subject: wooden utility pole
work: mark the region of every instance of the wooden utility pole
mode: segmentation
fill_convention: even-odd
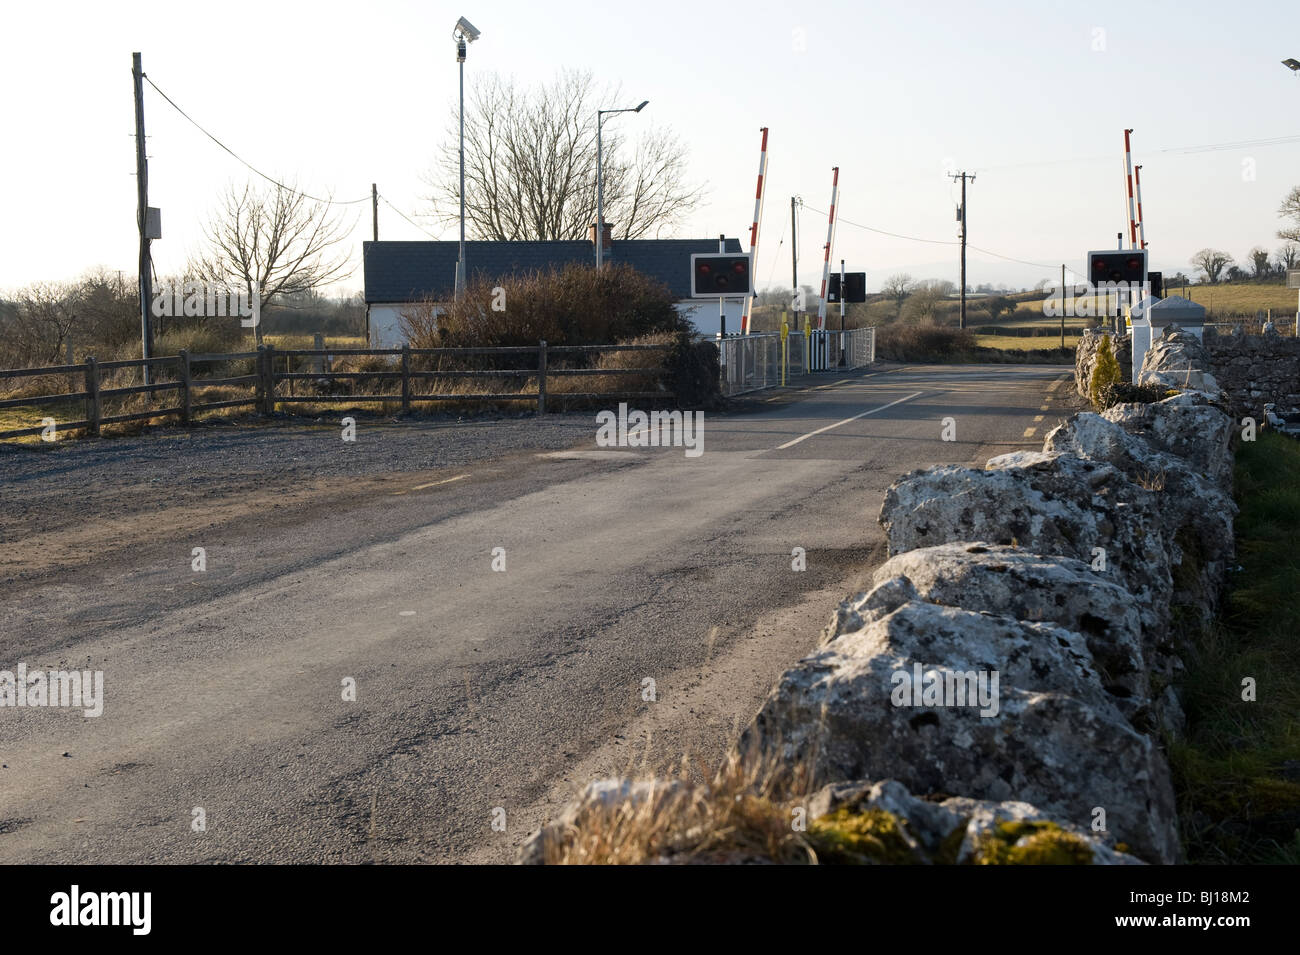
[[[378,218],[378,205],[377,184],[372,183],[372,208],[373,230],[373,238],[376,243],[379,239]]]
[[[146,143],[143,102],[143,77],[141,53],[135,52],[133,56],[133,78],[136,136],[136,162],[139,242],[139,281],[142,345],[142,357],[146,359],[153,357],[153,331],[150,314],[150,305],[152,297],[150,242],[147,229],[148,209],[148,189]],[[144,384],[150,384],[150,366],[146,364],[142,368]]]
[[[967,216],[966,183],[968,178],[973,184],[976,175],[963,172],[949,175],[954,180],[961,179],[961,201],[958,212],[958,218],[960,222],[960,302],[959,327],[965,330],[967,322],[966,293],[966,254],[967,232]]]

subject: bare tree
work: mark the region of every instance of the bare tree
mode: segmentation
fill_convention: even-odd
[[[1196,253],[1189,259],[1189,263],[1198,268],[1204,273],[1206,280],[1209,284],[1216,284],[1224,269],[1235,261],[1231,255],[1220,250],[1205,248]]]
[[[1277,250],[1276,254],[1276,258],[1278,269],[1283,271],[1296,268],[1298,259],[1300,259],[1300,247],[1294,243],[1288,242]]]
[[[467,233],[477,238],[495,240],[568,240],[585,238],[596,219],[597,109],[610,104],[621,105],[618,89],[598,91],[589,72],[564,71],[551,84],[531,90],[519,90],[513,82],[490,73],[467,93],[465,124],[465,209]],[[656,237],[673,228],[699,201],[703,188],[687,183],[685,146],[667,130],[649,128],[630,150],[618,123],[606,122],[603,132],[603,216],[623,239]],[[459,221],[459,126],[454,114],[440,155],[427,177],[435,216],[448,226]]]
[[[1253,276],[1258,279],[1266,277],[1271,273],[1270,254],[1267,250],[1259,246],[1255,246],[1248,251],[1248,260],[1253,272]]]
[[[894,303],[896,316],[900,314],[904,303],[915,287],[912,277],[906,273],[897,273],[888,277],[882,285],[882,293]]]
[[[78,282],[37,282],[19,291],[13,301],[13,308],[2,328],[4,349],[9,355],[8,362],[18,367],[58,364],[62,362],[66,343],[75,339],[79,321],[78,314],[82,300],[82,285]]]
[[[1278,213],[1280,218],[1290,220],[1290,224],[1277,232],[1277,237],[1286,240],[1294,242],[1300,242],[1300,186],[1295,186],[1288,194],[1279,208]]]
[[[349,237],[351,227],[326,204],[310,199],[289,185],[260,188],[247,184],[240,186],[231,185],[222,196],[218,210],[205,226],[205,252],[190,264],[190,270],[198,279],[242,289],[251,296],[258,289],[263,310],[280,299],[287,299],[322,287],[347,277],[351,272],[348,253],[334,248]],[[261,340],[261,325],[257,326],[257,340]]]
[[[938,316],[939,306],[956,288],[953,282],[945,280],[928,280],[915,283],[907,302],[907,320],[913,322],[934,322]]]

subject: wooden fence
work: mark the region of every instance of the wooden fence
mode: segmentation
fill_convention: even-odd
[[[59,430],[83,430],[98,436],[102,426],[176,415],[182,425],[189,425],[198,412],[251,406],[264,416],[272,413],[278,403],[400,403],[402,414],[409,414],[414,403],[449,401],[469,402],[536,401],[538,414],[546,413],[548,378],[571,376],[664,376],[669,371],[663,367],[625,368],[550,368],[550,358],[584,358],[602,353],[628,351],[667,351],[667,344],[571,346],[548,346],[545,340],[538,345],[494,348],[282,349],[261,345],[256,352],[225,354],[188,354],[185,350],[174,356],[104,362],[89,358],[84,363],[0,371],[0,381],[39,376],[82,376],[84,390],[0,400],[0,409],[44,406],[52,403],[85,400],[84,419],[55,422]],[[415,389],[420,381],[458,378],[490,380],[506,378],[537,379],[537,392],[421,393]],[[368,395],[278,394],[277,384],[302,380],[335,382],[363,380],[401,382],[397,393]],[[398,360],[389,371],[334,371],[328,367],[306,372],[292,370],[296,358],[322,359],[345,356],[398,356]],[[447,360],[488,356],[536,356],[536,368],[439,368],[435,370],[414,367],[413,359],[425,357]],[[176,406],[119,414],[104,415],[104,400],[115,396],[177,392]],[[105,370],[147,367],[171,370],[174,380],[111,388],[102,387]],[[254,374],[222,378],[195,376],[194,365],[254,359]],[[566,392],[556,396],[564,399],[663,398],[666,392]],[[253,394],[236,400],[201,401],[204,387],[251,385]],[[0,440],[41,434],[47,427],[41,425],[0,432]],[[286,370],[276,370],[282,359]]]

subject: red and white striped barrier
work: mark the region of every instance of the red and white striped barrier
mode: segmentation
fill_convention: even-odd
[[[1134,187],[1130,137],[1132,129],[1125,129],[1125,164],[1127,187],[1127,204],[1130,230],[1130,249],[1137,249],[1137,238],[1136,215],[1134,205]]]
[[[757,256],[758,240],[762,212],[767,159],[768,127],[761,127],[762,135],[760,161],[757,184],[755,209],[750,238],[751,282],[751,293],[745,300],[741,321],[741,334],[749,334],[750,314],[756,290],[758,260]]]
[[[828,217],[828,228],[827,239],[824,250],[824,263],[818,314],[818,328],[822,330],[825,326],[826,308],[826,299],[829,277],[830,264],[835,222],[836,208],[838,197],[838,167],[833,167],[833,181],[831,202]]]

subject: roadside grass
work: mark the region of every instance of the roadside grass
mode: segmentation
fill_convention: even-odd
[[[1215,623],[1194,636],[1183,681],[1187,734],[1169,747],[1188,862],[1204,864],[1259,863],[1300,864],[1300,647],[1297,642],[1300,613],[1300,554],[1294,545],[1300,538],[1300,442],[1266,431],[1253,442],[1242,442],[1236,456],[1237,547],[1240,570],[1231,577],[1225,609]],[[1242,701],[1244,679],[1256,681],[1256,702]]]
[[[263,338],[264,343],[279,349],[293,350],[314,348],[314,335],[309,333],[266,334]],[[368,347],[364,336],[326,335],[324,339],[325,348],[364,348]],[[255,350],[255,345],[250,344],[247,350]]]
[[[75,401],[55,402],[42,405],[0,409],[0,432],[41,426],[44,418],[53,418],[56,422],[80,420],[84,418],[84,401]],[[45,443],[39,434],[16,438],[4,439],[6,443],[35,444]],[[79,429],[65,430],[56,426],[55,440],[64,440],[81,434]]]

